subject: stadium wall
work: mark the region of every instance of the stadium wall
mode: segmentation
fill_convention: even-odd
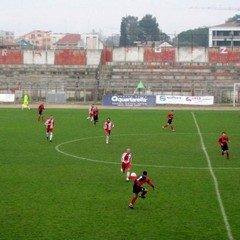
[[[0,64],[32,64],[65,65],[95,65],[100,63],[105,64],[112,62],[140,62],[144,63],[155,62],[184,62],[207,63],[240,63],[240,48],[212,48],[190,47],[181,47],[177,48],[167,47],[160,48],[140,47],[132,47],[122,48],[116,47],[114,48],[105,48],[102,50],[86,50],[72,49],[50,50],[46,51],[40,50],[23,50],[1,49]]]
[[[123,48],[115,47],[109,47],[102,50],[91,50],[69,49],[42,51],[2,49],[0,57],[0,93],[16,93],[17,98],[20,98],[24,92],[29,92],[33,99],[45,99],[47,92],[55,92],[62,91],[66,92],[67,99],[77,100],[99,100],[103,94],[135,94],[139,81],[143,82],[145,86],[144,90],[147,94],[184,95],[214,95],[216,102],[221,103],[230,102],[233,97],[233,83],[240,83],[240,52],[239,48],[200,48],[190,47],[174,48],[170,47],[166,48],[136,47]]]

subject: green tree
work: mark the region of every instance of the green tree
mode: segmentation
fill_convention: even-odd
[[[140,32],[139,36],[139,40],[144,41],[160,41],[160,32],[156,18],[149,14],[146,14],[139,22]]]
[[[129,16],[122,18],[121,27],[120,45],[121,46],[132,46],[134,45],[134,41],[137,41],[138,39],[139,31],[139,27],[138,18],[133,16]]]
[[[177,45],[180,46],[189,46],[194,47],[192,46],[204,47],[208,47],[208,28],[206,27],[202,28],[200,28],[192,30],[188,30],[180,33],[177,37],[174,42],[177,42]]]
[[[160,42],[162,43],[163,42],[167,42],[171,44],[172,44],[172,42],[169,36],[165,33],[160,31]]]
[[[137,17],[131,16],[123,17],[121,23],[121,29],[120,42],[120,46],[134,46],[136,45],[136,41],[144,43],[145,42],[150,41],[155,42],[153,41],[158,41],[162,42],[166,41],[170,43],[171,41],[170,37],[166,34],[160,31],[156,18],[151,15],[147,14],[140,20],[139,22]]]
[[[126,23],[122,18],[121,27],[120,33],[121,31],[120,40],[120,46],[127,46],[127,34],[126,27]]]
[[[240,15],[236,14],[236,15],[230,18],[226,21],[226,23],[233,22],[239,19],[240,19]]]

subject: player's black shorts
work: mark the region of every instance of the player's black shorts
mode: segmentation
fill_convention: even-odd
[[[94,121],[98,121],[98,115],[97,115],[93,117]]]
[[[222,151],[227,151],[228,149],[228,144],[225,144],[221,146]]]
[[[39,110],[39,115],[42,115],[42,110]]]
[[[138,194],[140,192],[145,191],[145,188],[140,186],[140,187],[134,184],[133,189],[133,193]]]
[[[174,119],[168,119],[168,124],[172,124],[172,120]]]

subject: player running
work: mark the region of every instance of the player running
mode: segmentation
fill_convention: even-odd
[[[164,129],[170,126],[171,130],[171,131],[175,131],[174,127],[172,122],[173,122],[174,115],[174,111],[173,110],[169,113],[168,113],[167,117],[168,121],[167,124],[166,124],[163,126],[161,127]]]
[[[50,142],[52,142],[53,136],[53,130],[55,123],[53,116],[52,115],[46,120],[45,124],[46,128],[46,137],[48,141],[48,138]]]
[[[142,184],[146,183],[152,187],[154,191],[155,188],[154,185],[147,176],[147,171],[143,171],[143,174],[139,176],[131,176],[128,178],[132,179],[136,179],[134,180],[133,191],[134,195],[129,205],[129,208],[133,209],[134,204],[139,196],[140,197],[144,199],[146,194],[147,194],[148,190],[146,188],[142,187]],[[138,194],[141,192],[140,196]]]
[[[111,118],[107,118],[107,120],[104,124],[104,127],[103,127],[105,131],[106,135],[106,144],[110,143],[109,142],[111,131],[111,130],[114,126],[113,122],[109,119]]]
[[[94,107],[93,110],[93,124],[96,125],[96,124],[99,120],[98,114],[99,116],[99,111],[97,107]]]
[[[43,110],[45,110],[44,104],[42,102],[38,107],[38,113],[39,113],[38,117],[38,121],[40,121],[42,118],[42,121],[44,121]]]
[[[122,154],[121,161],[121,172],[124,173],[125,173],[126,170],[126,181],[129,181],[130,171],[130,169],[132,161],[131,149],[129,148],[127,148],[125,152]]]
[[[228,144],[230,141],[227,135],[226,136],[226,132],[222,132],[222,134],[220,137],[219,136],[218,143],[221,147],[222,153],[223,156],[225,153],[227,158],[229,161],[230,155],[228,147]]]
[[[87,118],[88,121],[90,118],[90,121],[93,121],[93,116],[94,104],[92,104],[89,108],[89,114]]]

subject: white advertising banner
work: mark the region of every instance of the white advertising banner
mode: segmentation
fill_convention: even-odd
[[[15,94],[0,94],[0,102],[14,102],[15,100]]]
[[[162,95],[157,95],[156,98],[156,104],[175,104],[192,105],[213,105],[214,103],[214,96],[180,96]]]

